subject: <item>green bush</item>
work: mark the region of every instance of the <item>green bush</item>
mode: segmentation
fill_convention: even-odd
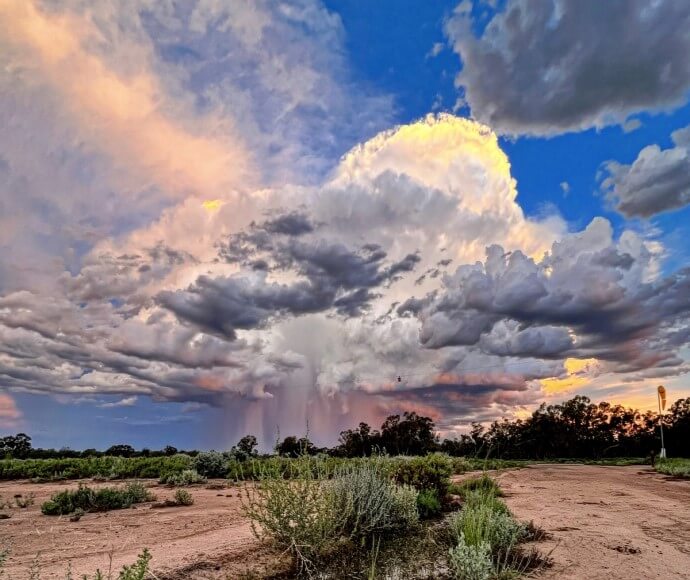
[[[460,535],[456,546],[449,551],[449,562],[455,578],[458,580],[487,580],[492,577],[493,568],[491,556],[491,550],[489,544],[485,542],[475,545],[471,545],[466,542],[464,536]]]
[[[42,513],[46,515],[67,515],[78,509],[85,511],[104,511],[127,508],[135,504],[155,500],[154,496],[140,483],[131,483],[122,488],[102,488],[95,490],[81,484],[77,490],[64,490],[53,495],[50,500],[43,503],[41,507]]]
[[[482,506],[486,506],[496,512],[510,515],[507,505],[498,497],[489,491],[479,489],[470,491],[464,492],[464,507],[471,508]]]
[[[458,484],[454,484],[451,489],[452,492],[465,498],[468,492],[479,491],[486,495],[492,495],[496,497],[500,497],[504,494],[497,483],[490,477],[486,474],[483,474],[479,477],[465,480]]]
[[[416,506],[418,492],[410,486],[399,486],[389,480],[374,460],[366,464],[344,469],[338,472],[327,487],[328,493],[332,495],[336,508],[345,518],[343,532],[350,537],[369,537],[375,534],[415,525],[419,519]]]
[[[462,536],[469,545],[475,546],[485,542],[489,544],[493,552],[509,550],[518,543],[524,533],[524,527],[512,518],[511,514],[501,511],[496,511],[492,504],[482,503],[470,506],[464,506],[462,510],[453,514],[449,519],[449,527],[457,539]]]
[[[655,470],[661,473],[677,477],[690,477],[690,459],[675,458],[671,459],[659,459],[656,461]]]
[[[391,475],[394,481],[399,484],[403,484],[412,486],[419,491],[426,490],[434,490],[440,500],[444,500],[447,495],[453,468],[451,459],[445,455],[436,453],[424,457],[400,458],[394,464]]]
[[[419,515],[422,519],[426,519],[434,517],[441,513],[442,507],[436,490],[425,490],[427,489],[419,491],[417,498],[417,508]]]
[[[188,506],[193,505],[194,500],[191,494],[187,491],[183,489],[177,489],[174,495],[174,500],[177,505]]]
[[[201,452],[194,458],[193,465],[195,470],[202,476],[210,478],[224,478],[228,473],[228,460],[222,453],[214,451],[207,452]]]
[[[202,476],[194,469],[186,469],[179,473],[170,473],[162,476],[159,480],[160,483],[176,487],[181,487],[195,484],[204,483],[207,481],[206,477]]]
[[[246,500],[243,507],[251,522],[252,529],[256,537],[269,539],[279,547],[289,552],[293,557],[299,572],[309,572],[313,570],[320,556],[339,536],[347,517],[334,500],[335,496],[324,483],[327,473],[313,470],[312,462],[306,458],[298,458],[293,465],[294,469],[300,471],[299,476],[290,480],[283,478],[279,472],[266,473],[263,479],[255,486],[245,488]]]

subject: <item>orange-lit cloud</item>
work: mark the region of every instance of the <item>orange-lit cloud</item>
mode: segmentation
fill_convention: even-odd
[[[244,190],[256,182],[250,156],[228,120],[210,116],[202,118],[189,115],[184,108],[167,97],[156,75],[144,65],[137,74],[126,76],[110,68],[103,58],[86,49],[85,39],[95,35],[88,20],[74,15],[48,15],[38,9],[31,0],[0,0],[0,13],[5,39],[20,52],[25,65],[39,70],[41,75],[62,98],[64,107],[76,120],[82,133],[93,147],[109,156],[117,166],[134,175],[141,186],[156,185],[177,196],[204,196],[225,194],[233,189]],[[146,63],[147,53],[142,48],[141,60]]]
[[[567,375],[564,377],[542,379],[541,383],[546,393],[551,394],[561,393],[571,391],[586,386],[591,380],[590,372],[597,368],[597,359],[583,359],[567,358],[564,363]]]

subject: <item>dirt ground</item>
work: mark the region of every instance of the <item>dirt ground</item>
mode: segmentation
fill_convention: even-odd
[[[674,479],[658,474],[646,467],[613,467],[570,465],[541,465],[502,473],[497,478],[506,494],[506,503],[519,519],[532,520],[546,530],[553,538],[537,544],[541,551],[552,551],[554,566],[540,577],[555,579],[653,579],[690,578],[690,481]]]
[[[10,513],[12,518],[0,521],[0,545],[11,548],[5,572],[13,580],[26,580],[35,561],[40,565],[41,580],[64,578],[69,563],[75,578],[80,578],[82,574],[93,574],[97,568],[107,572],[112,557],[112,571],[119,571],[123,564],[132,564],[143,547],[147,547],[153,556],[152,566],[158,577],[201,578],[236,578],[244,573],[251,572],[259,575],[276,561],[276,555],[264,547],[253,536],[249,522],[242,516],[240,487],[228,487],[224,489],[207,489],[206,485],[187,487],[196,502],[191,507],[155,508],[150,504],[140,504],[130,509],[86,514],[79,522],[70,522],[68,516],[45,516],[40,513],[40,504],[56,492],[68,488],[77,488],[78,481],[35,485],[28,482],[0,482],[0,495],[4,501],[14,503],[14,494],[35,494],[35,504],[25,509],[4,509],[1,513]],[[174,490],[151,481],[146,483],[160,501],[173,496]],[[90,481],[83,481],[91,487],[112,486],[119,483],[97,484]]]
[[[240,578],[250,572],[259,578],[267,569],[274,569],[278,554],[268,549],[255,539],[241,509],[240,488],[210,489],[203,485],[189,488],[195,500],[194,506],[173,508],[153,508],[148,503],[132,509],[85,515],[79,522],[70,522],[68,517],[51,517],[40,514],[40,504],[56,491],[76,487],[77,482],[54,484],[34,484],[26,482],[0,482],[0,495],[4,501],[14,503],[14,494],[35,494],[35,504],[27,508],[6,508],[0,512],[12,514],[10,519],[0,520],[0,544],[11,548],[6,577],[16,580],[28,578],[33,561],[40,563],[41,580],[58,578],[63,580],[69,562],[75,579],[84,573],[92,574],[97,567],[107,571],[111,553],[113,571],[134,561],[141,548],[148,547],[153,556],[152,564],[158,578],[203,579]],[[497,474],[509,506],[520,519],[533,520],[550,534],[551,538],[538,544],[540,551],[551,551],[554,567],[544,572],[541,577],[553,579],[613,579],[690,578],[690,482],[671,479],[642,467],[611,467],[560,465],[541,465]],[[150,482],[151,489],[161,500],[172,497],[173,490]]]

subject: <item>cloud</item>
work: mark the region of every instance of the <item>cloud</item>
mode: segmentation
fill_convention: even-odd
[[[506,252],[499,246],[490,246],[484,263],[461,266],[454,273],[443,276],[443,291],[430,294],[412,310],[422,321],[420,340],[426,347],[473,346],[490,355],[564,359],[570,357],[610,361],[609,371],[627,372],[649,368],[674,367],[680,364],[673,343],[676,325],[690,316],[690,300],[683,294],[690,283],[690,272],[683,270],[665,279],[648,282],[648,277],[653,268],[653,255],[635,235],[628,232],[617,242],[613,240],[611,226],[607,221],[597,217],[583,232],[563,238],[539,262],[519,252]]]
[[[686,272],[660,278],[656,249],[631,231],[614,238],[610,223],[597,219],[584,231],[569,234],[559,215],[526,217],[517,201],[517,186],[495,133],[477,122],[441,114],[383,132],[350,150],[321,184],[277,184],[208,206],[194,196],[161,211],[156,219],[88,246],[70,270],[60,269],[49,291],[40,285],[0,293],[0,386],[15,391],[130,401],[144,399],[223,408],[244,420],[227,427],[229,440],[248,428],[270,441],[278,423],[285,434],[303,432],[307,418],[314,438],[331,442],[336,429],[349,427],[355,414],[377,423],[387,413],[412,408],[432,414],[447,431],[531,405],[548,394],[543,380],[568,380],[567,358],[597,358],[601,376],[634,377],[653,368],[670,375],[683,367],[677,352],[687,341],[681,322],[687,317]]]
[[[130,407],[135,405],[138,399],[138,396],[129,396],[131,397],[126,397],[117,401],[112,402],[102,403],[98,405],[101,408],[111,408]]]
[[[20,424],[22,417],[22,412],[18,409],[14,400],[10,395],[6,394],[0,393],[0,426],[4,429],[10,429],[17,428]]]
[[[642,111],[658,112],[672,110],[687,102],[690,85],[690,64],[685,56],[690,50],[690,5],[682,0],[626,0],[570,2],[555,0],[534,3],[526,0],[510,2],[485,25],[474,21],[467,3],[462,3],[446,24],[446,34],[463,64],[456,82],[474,117],[504,134],[551,135],[626,122],[629,116]]]
[[[659,213],[676,210],[687,205],[690,201],[690,126],[676,131],[671,135],[676,146],[663,150],[657,145],[650,145],[642,149],[632,164],[627,165],[612,161],[605,163],[601,186],[610,200],[614,201],[617,210],[628,218],[635,217],[648,218]]]

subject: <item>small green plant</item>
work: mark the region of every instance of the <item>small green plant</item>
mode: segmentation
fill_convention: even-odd
[[[125,565],[121,570],[117,576],[117,580],[145,580],[152,576],[150,572],[150,562],[152,557],[148,549],[145,548],[139,555],[135,563],[129,566]],[[105,574],[98,569],[93,576],[85,575],[81,576],[81,580],[116,580],[111,571]],[[69,574],[66,580],[70,580]]]
[[[24,509],[35,504],[35,493],[30,493],[25,496],[19,494],[15,496],[15,502],[17,507]]]
[[[470,545],[475,546],[486,542],[493,551],[508,550],[517,544],[524,534],[524,527],[512,518],[507,511],[496,511],[491,503],[479,503],[471,506],[465,505],[461,511],[453,514],[449,519],[449,527],[459,541],[460,536]]]
[[[457,545],[449,550],[449,563],[454,575],[457,580],[487,580],[492,577],[493,568],[491,556],[491,549],[488,543],[482,542],[476,545],[471,545],[467,543],[462,533],[458,538]]]
[[[187,490],[181,489],[176,489],[174,496],[174,500],[176,504],[183,506],[189,506],[194,504],[194,500],[191,494]]]
[[[425,519],[434,517],[440,514],[442,509],[441,503],[438,497],[436,490],[422,490],[418,493],[417,500],[417,508],[420,518]]]
[[[462,481],[460,484],[456,484],[451,488],[451,492],[465,498],[468,492],[475,491],[480,491],[488,495],[492,495],[496,497],[502,497],[503,493],[498,484],[490,477],[486,474],[483,474],[479,477],[473,478]]]

